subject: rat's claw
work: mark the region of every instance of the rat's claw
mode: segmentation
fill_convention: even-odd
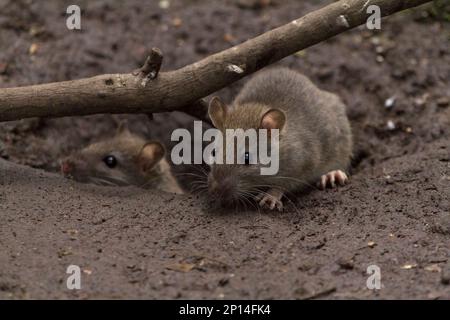
[[[283,204],[281,200],[283,193],[277,190],[270,190],[266,193],[262,193],[255,197],[255,200],[258,201],[260,206],[264,208],[270,208],[268,209],[273,210],[276,208],[279,212],[283,211]]]
[[[328,173],[322,176],[318,186],[322,190],[329,186],[333,189],[336,185],[336,183],[342,186],[346,184],[348,180],[348,177],[345,172],[344,172],[340,170],[336,170]]]

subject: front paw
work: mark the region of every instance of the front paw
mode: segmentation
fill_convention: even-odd
[[[334,170],[322,176],[320,182],[318,183],[318,187],[323,190],[328,186],[332,188],[334,188],[337,184],[342,186],[346,184],[348,181],[348,177],[345,172],[344,172],[340,170]]]
[[[277,191],[273,192],[269,191],[268,193],[262,193],[258,195],[255,199],[258,203],[261,208],[267,209],[274,210],[275,208],[282,213],[283,209],[283,204],[281,200],[283,194],[282,193]]]

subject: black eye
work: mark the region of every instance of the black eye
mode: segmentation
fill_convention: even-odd
[[[216,156],[216,152],[214,148],[212,151],[212,156],[215,157]]]
[[[117,166],[117,161],[116,157],[115,157],[111,155],[107,156],[103,159],[103,160],[106,165],[110,168],[112,169],[113,168]]]
[[[249,152],[245,152],[245,165],[249,165],[250,163],[250,156]]]

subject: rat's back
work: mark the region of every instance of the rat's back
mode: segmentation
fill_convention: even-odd
[[[316,112],[322,107],[321,103],[331,102],[338,102],[338,97],[333,94],[319,89],[305,76],[296,71],[286,68],[272,68],[270,69],[261,71],[248,81],[234,101],[234,105],[242,105],[252,103],[264,104],[271,107],[280,109],[286,112],[289,118],[290,113],[308,112],[312,108]],[[346,110],[342,104],[337,108]]]

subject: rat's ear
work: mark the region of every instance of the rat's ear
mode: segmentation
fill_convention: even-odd
[[[268,111],[262,116],[261,121],[260,128],[269,130],[273,129],[277,129],[282,130],[286,122],[286,117],[284,112],[278,109],[272,109]]]
[[[116,133],[118,135],[120,135],[124,133],[129,133],[129,129],[127,120],[122,120],[119,124]]]
[[[213,124],[216,128],[222,128],[223,126],[226,115],[226,106],[221,100],[219,97],[214,97],[210,102],[208,111],[209,115],[210,118]]]
[[[143,173],[147,173],[164,157],[165,153],[165,148],[161,143],[157,142],[150,142],[143,146],[141,150],[137,160],[139,167]]]

